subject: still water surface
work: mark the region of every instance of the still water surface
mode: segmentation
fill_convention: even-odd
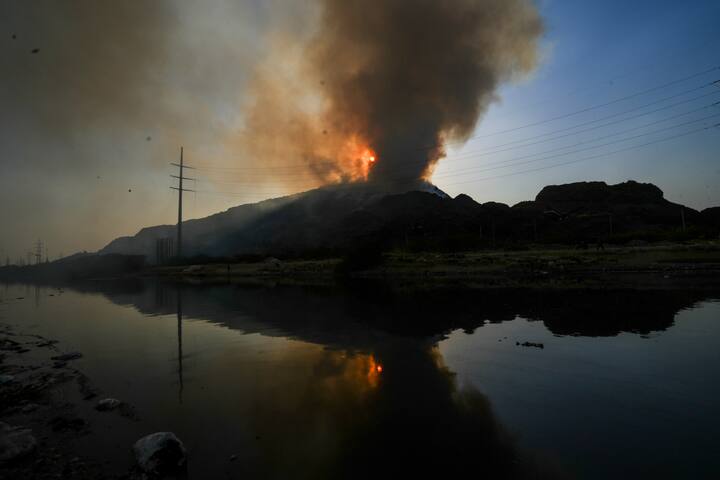
[[[189,478],[338,478],[398,475],[486,476],[490,478],[717,478],[720,471],[720,304],[713,295],[687,292],[612,293],[552,292],[400,292],[369,286],[336,289],[316,288],[217,286],[184,286],[138,281],[62,289],[30,286],[0,286],[0,322],[15,325],[18,330],[60,340],[59,349],[85,354],[76,364],[105,394],[131,403],[140,415],[140,422],[119,422],[102,434],[79,439],[78,447],[118,466],[128,464],[128,445],[146,433],[168,430],[176,433],[189,448]],[[526,342],[542,344],[543,348],[518,345]]]

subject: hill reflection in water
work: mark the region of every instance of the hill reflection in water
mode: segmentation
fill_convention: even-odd
[[[369,284],[330,288],[211,285],[198,286],[137,280],[77,287],[52,302],[67,302],[66,308],[46,312],[49,320],[31,319],[54,329],[59,314],[66,325],[84,333],[72,340],[86,354],[84,367],[103,389],[131,402],[144,420],[127,431],[118,430],[112,444],[128,445],[146,431],[170,429],[185,441],[191,453],[189,468],[191,478],[364,478],[377,475],[461,477],[470,473],[495,478],[565,478],[579,472],[586,478],[628,468],[598,455],[579,462],[565,445],[586,442],[591,448],[602,426],[589,422],[581,435],[562,439],[549,432],[543,441],[556,448],[550,456],[517,438],[526,435],[521,424],[499,420],[498,410],[508,410],[492,396],[458,380],[441,353],[443,340],[460,331],[482,335],[496,326],[512,325],[521,317],[555,335],[610,338],[627,332],[636,337],[669,330],[679,313],[707,299],[707,293],[681,291],[653,292],[397,290]],[[506,372],[507,386],[521,411],[523,398],[534,415],[553,406],[543,399],[544,391],[521,390]],[[513,345],[518,368],[533,367],[532,350]],[[646,469],[646,457],[632,458],[638,469],[662,477],[661,463]],[[706,472],[709,464],[695,461],[704,454],[700,451],[687,455],[697,472]],[[648,436],[648,448],[660,448],[672,441]],[[646,416],[656,425],[668,425],[666,416]],[[553,366],[552,349],[537,353]],[[614,431],[606,431],[606,441],[621,441]],[[576,415],[566,410],[564,421],[574,422]],[[84,308],[104,297],[110,300],[92,308]],[[705,442],[702,432],[689,449]],[[706,435],[719,430],[713,422]],[[704,392],[713,399],[717,389]],[[237,454],[237,461],[228,463],[229,456]],[[680,404],[666,407],[686,409]]]

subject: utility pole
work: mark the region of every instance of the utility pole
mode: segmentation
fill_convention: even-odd
[[[172,163],[170,164],[179,168],[179,176],[171,175],[172,178],[177,178],[179,181],[179,187],[169,187],[174,190],[177,190],[179,195],[178,200],[178,212],[177,235],[177,257],[182,258],[182,224],[183,220],[182,213],[182,206],[183,192],[195,192],[194,190],[184,189],[183,186],[183,180],[196,180],[193,178],[185,177],[183,174],[185,169],[193,169],[195,168],[184,165],[183,152],[183,148],[181,145],[180,156],[180,164]]]

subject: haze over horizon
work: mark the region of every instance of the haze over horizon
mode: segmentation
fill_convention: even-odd
[[[188,164],[199,168],[190,175],[199,179],[186,199],[186,219],[203,217],[236,205],[289,194],[321,185],[321,178],[296,169],[297,159],[255,158],[267,150],[247,148],[248,107],[257,97],[257,77],[273,78],[273,89],[313,111],[316,97],[305,98],[305,80],[295,76],[302,43],[312,40],[322,22],[323,5],[334,2],[244,1],[217,0],[210,7],[189,2],[124,3],[79,1],[70,3],[9,1],[0,6],[0,57],[7,68],[1,80],[0,196],[3,233],[0,243],[1,260],[23,257],[37,239],[45,240],[51,257],[100,248],[118,236],[133,234],[145,226],[174,223],[177,209],[170,162],[177,162],[181,144]],[[638,2],[631,9],[617,0],[582,7],[572,2],[547,0],[536,3],[545,28],[539,37],[539,57],[512,75],[503,71],[501,89],[475,127],[454,139],[430,179],[450,195],[465,193],[482,202],[491,200],[511,204],[533,198],[544,185],[596,180],[617,183],[630,179],[657,184],[669,199],[699,209],[720,204],[720,117],[720,85],[720,60],[713,52],[720,44],[716,23],[720,10],[717,2]],[[526,42],[532,46],[541,31],[530,29]],[[274,131],[279,114],[263,127]]]

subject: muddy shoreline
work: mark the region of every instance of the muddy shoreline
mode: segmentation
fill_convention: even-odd
[[[126,467],[111,464],[95,452],[84,451],[78,445],[79,440],[103,434],[111,424],[119,422],[136,422],[138,418],[132,406],[122,403],[103,410],[101,401],[107,397],[73,364],[83,355],[78,352],[63,352],[57,348],[57,342],[35,334],[25,333],[1,320],[0,325],[0,428],[0,478],[32,479],[37,478],[108,479],[132,479],[132,464],[128,446],[128,462]]]

